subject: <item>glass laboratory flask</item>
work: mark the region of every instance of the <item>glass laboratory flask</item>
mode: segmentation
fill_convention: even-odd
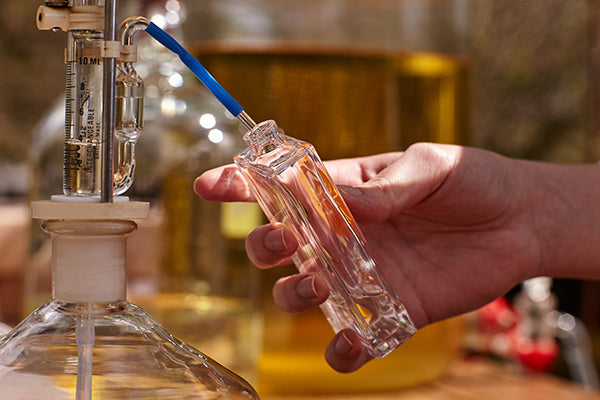
[[[401,149],[417,140],[462,142],[463,125],[445,125],[443,137],[430,129],[439,127],[432,110],[443,110],[444,121],[463,121],[465,104],[454,103],[466,101],[465,84],[453,85],[451,80],[439,80],[422,67],[418,75],[402,62],[414,56],[435,55],[454,64],[455,55],[448,56],[431,40],[430,27],[436,23],[428,18],[444,1],[385,0],[376,2],[361,0],[338,2],[299,0],[282,2],[233,0],[229,1],[208,0],[201,2],[189,2],[190,19],[201,23],[183,24],[194,55],[249,113],[259,120],[274,119],[282,129],[297,138],[313,144],[324,160],[360,156]],[[258,385],[262,393],[327,393],[384,390],[423,383],[441,375],[461,348],[462,324],[460,319],[449,320],[425,328],[385,358],[371,362],[358,371],[348,375],[336,373],[325,362],[323,353],[332,335],[331,327],[318,309],[292,315],[281,312],[273,304],[271,290],[273,283],[283,276],[295,273],[294,266],[261,271],[262,303],[265,326],[270,334],[263,337],[263,351],[259,365]],[[406,121],[412,112],[406,106],[415,101],[423,115]],[[419,138],[412,136],[411,123],[426,127],[419,130]],[[416,20],[420,24],[413,30],[406,24]],[[454,31],[446,31],[446,39],[455,37]],[[441,91],[440,87],[461,91],[456,96],[453,91]],[[433,79],[422,84],[422,74]],[[418,37],[422,31],[428,37]]]
[[[63,206],[51,201],[50,209],[33,211],[34,217],[43,218],[54,214],[56,219],[46,219],[41,226],[52,237],[52,260],[53,290],[52,299],[37,309],[0,340],[0,398],[64,400],[77,398],[85,400],[100,399],[258,399],[257,395],[250,385],[233,373],[192,347],[174,338],[144,311],[126,300],[126,236],[136,229],[134,221],[109,219],[115,207],[131,218],[140,218],[148,211],[138,203],[108,204],[91,204],[83,207],[83,213],[95,215],[89,219],[68,219],[68,213],[82,205],[69,203],[69,211],[60,217],[54,208]]]
[[[139,231],[129,240],[128,259],[128,295],[172,334],[190,344],[201,349],[247,379],[253,379],[260,348],[262,323],[258,300],[258,270],[249,263],[244,250],[244,239],[247,233],[262,221],[262,213],[256,204],[236,203],[226,204],[204,201],[193,193],[193,182],[203,171],[232,161],[233,155],[244,147],[239,124],[188,71],[173,54],[144,33],[136,33],[134,41],[138,48],[138,62],[133,65],[145,85],[144,112],[144,132],[137,145],[136,179],[127,195],[133,198],[151,201],[151,216],[139,223]],[[34,200],[47,198],[60,188],[60,150],[64,129],[64,104],[58,104],[38,126],[32,158],[35,178],[31,193]],[[49,240],[41,236],[38,229],[32,229],[32,255],[29,270],[27,295],[30,312],[48,297],[50,285]],[[185,18],[185,6],[177,0],[123,2],[123,15],[146,15],[181,42],[181,25]]]

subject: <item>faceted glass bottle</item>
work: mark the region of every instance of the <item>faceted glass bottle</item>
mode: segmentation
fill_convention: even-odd
[[[137,399],[258,399],[258,395],[248,383],[199,351],[173,337],[140,308],[128,302],[125,297],[125,278],[126,236],[137,228],[134,222],[123,220],[57,220],[45,220],[42,228],[52,236],[53,264],[53,297],[0,340],[0,398],[48,400]]]
[[[330,287],[331,295],[321,307],[335,332],[349,327],[360,335],[367,350],[375,357],[383,357],[407,340],[416,330],[398,297],[376,270],[374,261],[367,253],[362,233],[332,181],[314,148],[308,143],[280,134],[274,121],[265,121],[244,135],[249,148],[235,156],[235,161],[247,181],[263,210],[271,222],[281,222],[294,233],[299,243],[299,248],[292,258],[300,272],[316,273],[324,278]]]

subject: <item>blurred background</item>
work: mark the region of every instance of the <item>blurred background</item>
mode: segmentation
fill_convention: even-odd
[[[324,159],[371,154],[405,148],[418,140],[466,144],[496,151],[507,156],[567,163],[596,162],[600,157],[600,2],[596,0],[484,0],[322,0],[318,1],[230,0],[181,1],[120,0],[122,18],[139,14],[155,17],[184,42],[232,95],[257,119],[274,118],[292,135],[312,142]],[[456,355],[477,352],[594,385],[564,354],[582,348],[588,371],[600,363],[600,283],[571,280],[539,281],[515,288],[504,300],[483,311],[424,330],[388,364],[413,366],[403,379],[385,376],[386,366],[365,371],[363,380],[330,375],[321,355],[330,333],[319,315],[289,316],[278,313],[270,302],[270,287],[277,275],[251,268],[242,249],[245,234],[263,220],[259,210],[253,206],[204,204],[191,193],[192,179],[205,169],[227,162],[241,148],[239,127],[184,70],[172,56],[159,49],[140,34],[138,71],[146,83],[146,129],[138,153],[138,177],[129,196],[153,202],[152,218],[140,222],[140,231],[131,237],[130,294],[173,332],[253,380],[266,391],[320,391],[410,385],[438,377]],[[34,19],[39,0],[0,0],[0,271],[0,321],[15,325],[48,295],[50,274],[47,240],[27,213],[29,199],[42,199],[61,191],[65,33],[38,32]],[[516,329],[522,337],[544,337],[557,345],[539,353],[552,362],[538,363],[518,358],[511,338]],[[214,294],[213,280],[205,275],[220,270],[221,297],[249,300],[239,317],[231,317],[231,308],[224,303],[206,302],[205,293]],[[286,381],[286,365],[293,365],[295,376],[306,375],[313,386]],[[531,315],[553,315],[553,327],[541,329]],[[574,341],[566,319],[585,328],[584,338]],[[196,338],[198,326],[215,334]],[[263,326],[272,333],[266,341]]]

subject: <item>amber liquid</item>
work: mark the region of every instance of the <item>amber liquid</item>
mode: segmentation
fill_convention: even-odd
[[[462,144],[468,140],[466,64],[446,57],[431,55],[430,62],[440,61],[446,68],[433,69],[417,62],[416,55],[403,55],[294,47],[248,48],[224,48],[199,44],[192,47],[199,60],[248,112],[256,120],[274,119],[287,134],[312,143],[323,160],[366,155],[402,149],[411,143],[423,140]],[[323,352],[334,333],[319,309],[292,315],[281,312],[273,304],[271,290],[273,283],[282,276],[297,273],[294,266],[261,271],[261,281],[264,322],[263,350],[258,369],[258,386],[261,393],[351,392],[392,389],[426,382],[441,375],[459,351],[462,333],[460,320],[449,320],[425,328],[387,357],[370,363],[357,372],[348,375],[336,373],[325,362]]]
[[[319,49],[298,47],[274,48],[221,48],[214,46],[193,46],[194,54],[219,82],[256,121],[272,119],[290,136],[311,142],[323,159],[354,156],[387,151],[395,145],[394,92],[395,70],[393,58],[381,53],[364,53],[344,51],[337,49]]]
[[[397,80],[396,84],[398,96],[397,113],[400,148],[404,149],[413,143],[425,141],[431,142],[468,145],[470,141],[469,122],[469,85],[468,62],[460,58],[428,53],[414,53],[396,56]]]
[[[99,195],[100,169],[100,143],[97,141],[81,142],[75,141],[67,141],[65,145],[64,174],[64,181],[63,186],[65,194],[82,195]]]

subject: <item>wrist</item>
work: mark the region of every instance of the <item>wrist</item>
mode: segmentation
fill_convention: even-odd
[[[600,207],[597,203],[600,199],[600,167],[596,164],[566,165],[538,162],[529,162],[531,168],[526,169],[531,172],[527,181],[528,203],[532,224],[532,229],[539,246],[540,261],[538,267],[534,266],[528,271],[533,276],[545,276],[587,279],[598,279],[600,275],[600,254],[595,248],[600,241]]]

